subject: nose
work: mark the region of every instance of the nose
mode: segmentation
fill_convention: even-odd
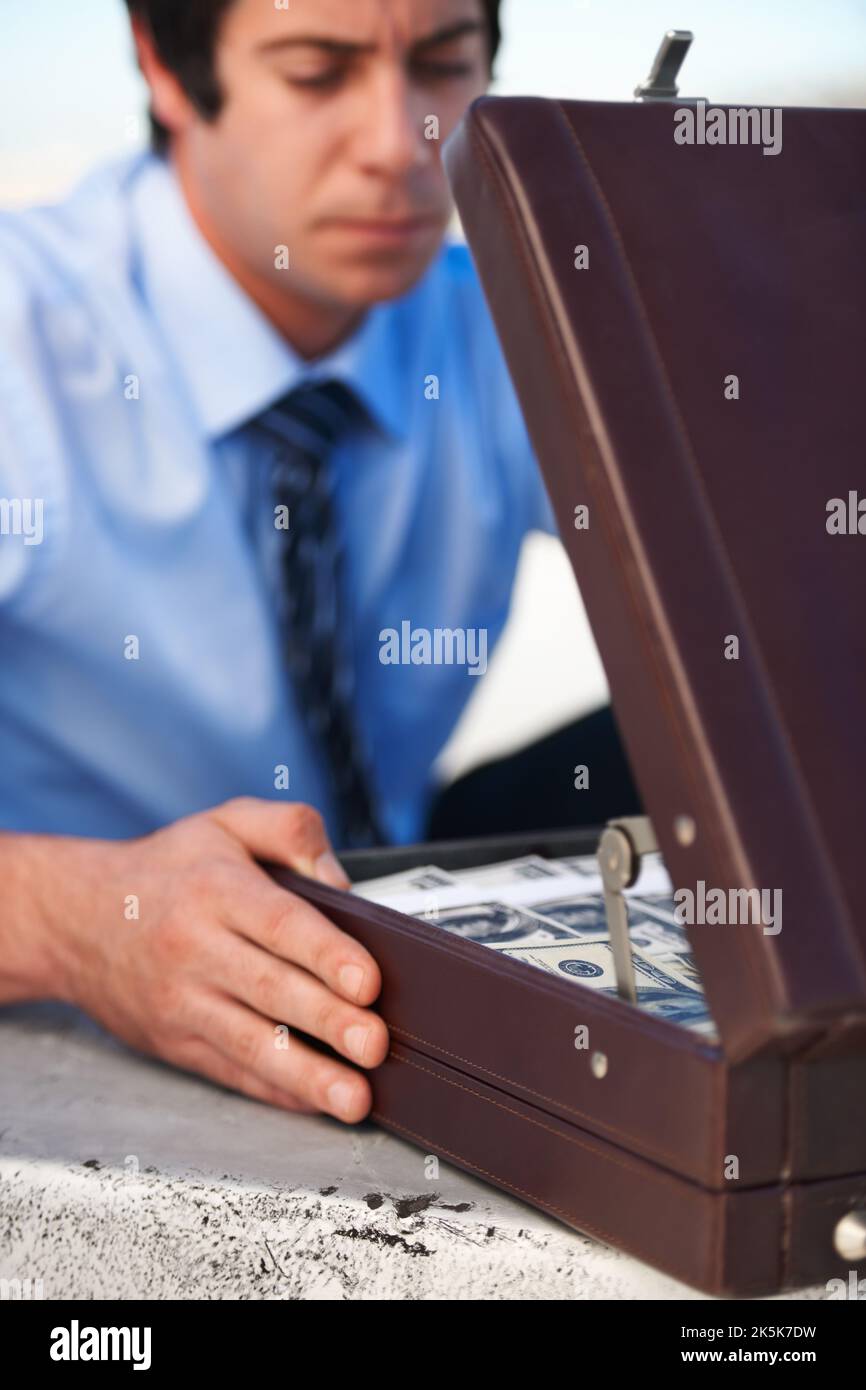
[[[431,162],[433,142],[425,138],[425,118],[430,113],[421,110],[421,105],[405,73],[396,67],[381,73],[376,81],[370,84],[367,107],[364,118],[357,128],[357,146],[360,162],[366,171],[391,176],[404,176]]]

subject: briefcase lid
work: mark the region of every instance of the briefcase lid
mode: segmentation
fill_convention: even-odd
[[[675,886],[691,893],[677,900],[703,919],[687,929],[726,1051],[735,1058],[767,1046],[863,1049],[866,1032],[866,582],[866,112],[792,108],[765,115],[764,133],[782,143],[707,143],[708,120],[727,133],[762,126],[692,107],[692,143],[679,143],[686,124],[675,103],[621,104],[522,98],[481,98],[445,148],[446,167],[605,668],[628,753]]]

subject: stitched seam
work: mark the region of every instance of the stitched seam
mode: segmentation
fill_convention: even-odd
[[[635,1141],[634,1133],[619,1128],[598,1118],[594,1113],[583,1111],[525,1085],[506,1075],[498,1073],[469,1058],[464,1057],[422,1037],[390,1023],[385,1019],[386,1025],[390,1031],[420,1043],[469,1066],[473,1067],[489,1076],[514,1087],[608,1131],[624,1140]],[[642,1145],[650,1152],[667,1159],[676,1167],[682,1160],[671,1152],[654,1146],[647,1141],[641,1140]]]
[[[801,1103],[804,1093],[804,1078],[795,1056],[785,1069],[784,1110],[785,1137],[784,1152],[784,1176],[790,1178],[800,1155],[800,1130],[798,1124],[798,1115],[806,1109]],[[795,1215],[793,1195],[786,1191],[782,1201],[782,1270],[786,1277],[792,1263]]]
[[[715,1122],[715,1151],[717,1155],[723,1153],[724,1146],[723,1129],[723,1122],[726,1112],[723,1108],[730,1094],[729,1085],[723,1089],[723,1081],[720,1075],[711,1086],[711,1093],[713,1100],[711,1111]],[[712,1208],[711,1215],[710,1249],[711,1265],[718,1284],[723,1266],[723,1225],[721,1206]]]
[[[785,1158],[787,1173],[792,1174],[799,1162],[804,1147],[802,1141],[805,1134],[805,1077],[795,1055],[786,1069],[789,1083],[786,1089],[785,1102],[786,1141],[785,1148]]]
[[[566,1135],[539,1120],[528,1116],[448,1077],[442,1076],[438,1073],[392,1051],[389,1055],[389,1059],[400,1062],[432,1077],[436,1081],[462,1091],[510,1115],[547,1132],[564,1141],[589,1153],[595,1154],[597,1150],[591,1145],[572,1135]],[[620,1168],[632,1175],[638,1168],[638,1164],[609,1154],[604,1160]],[[657,1180],[671,1177],[666,1173],[657,1174],[650,1170],[647,1174]]]
[[[811,1210],[820,1207],[837,1207],[854,1202],[866,1201],[866,1188],[861,1192],[857,1192],[838,1197],[831,1199],[823,1199],[819,1201],[809,1201],[808,1198],[804,1198],[804,1206]]]

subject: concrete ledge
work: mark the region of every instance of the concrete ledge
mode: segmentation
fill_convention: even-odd
[[[368,1124],[350,1130],[326,1118],[287,1115],[131,1052],[78,1012],[62,1006],[34,1005],[0,1009],[0,1279],[41,1280],[46,1299],[336,1299],[698,1299],[703,1296],[611,1249],[573,1233],[532,1209],[445,1164],[428,1177],[429,1156]],[[827,1298],[823,1285],[797,1297]]]

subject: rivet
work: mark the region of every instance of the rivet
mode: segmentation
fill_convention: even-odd
[[[839,1220],[834,1231],[834,1246],[837,1253],[845,1260],[854,1263],[866,1259],[866,1211],[855,1210],[848,1213]]]
[[[696,824],[692,817],[687,815],[679,815],[674,818],[673,827],[676,840],[680,845],[687,847],[694,843],[696,836]]]
[[[602,1079],[607,1074],[608,1068],[608,1060],[605,1054],[599,1051],[594,1051],[591,1057],[591,1069],[594,1076],[598,1079]]]

